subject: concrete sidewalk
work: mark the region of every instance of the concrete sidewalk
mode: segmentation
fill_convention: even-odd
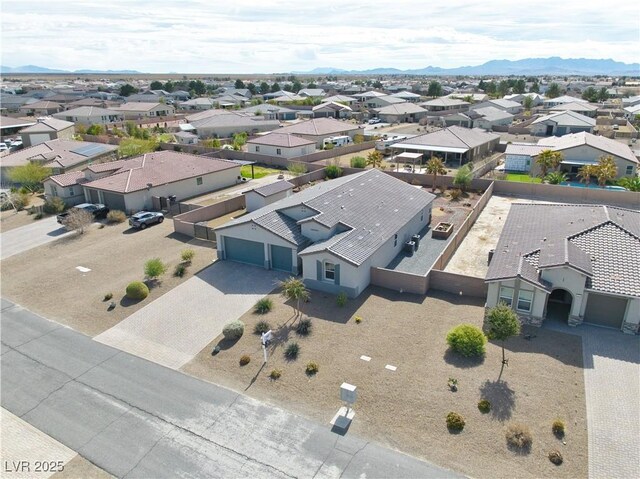
[[[463,476],[350,435],[342,436],[331,432],[328,425],[321,425],[226,389],[103,345],[79,333],[51,322],[3,300],[1,321],[2,335],[1,375],[2,383],[2,407],[81,455],[92,463],[117,477],[138,478],[212,477],[283,478],[301,477],[310,478],[450,478]]]

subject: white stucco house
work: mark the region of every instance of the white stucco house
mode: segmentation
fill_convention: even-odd
[[[310,154],[315,152],[315,142],[292,134],[282,133],[275,131],[252,139],[247,142],[247,151],[250,153],[287,158],[299,157]]]
[[[638,334],[640,323],[640,211],[600,205],[538,204],[513,204],[490,262],[485,280],[488,286],[486,307],[490,308],[502,302],[514,309],[523,323],[537,325],[549,320],[561,320],[574,327],[584,322],[600,326],[615,328],[631,334]]]
[[[306,285],[310,288],[335,294],[343,292],[350,297],[356,297],[370,284],[371,267],[386,267],[403,248],[404,243],[430,223],[433,195],[373,168],[367,171],[323,182],[244,215],[216,228],[218,258],[241,262],[301,275]]]
[[[125,120],[133,120],[145,118],[158,118],[166,116],[172,116],[175,112],[175,108],[171,105],[158,102],[143,102],[131,101],[110,109],[117,114],[123,116]]]
[[[64,111],[52,115],[54,118],[84,125],[91,125],[95,124],[100,125],[106,125],[112,123],[124,121],[124,116],[122,113],[112,110],[99,107],[89,106],[82,106],[80,107]]]
[[[571,111],[565,111],[563,112],[555,112],[548,115],[541,116],[533,121],[530,126],[531,134],[537,136],[561,136],[568,133],[577,133],[583,131],[592,133],[596,124],[596,120],[587,116]]]

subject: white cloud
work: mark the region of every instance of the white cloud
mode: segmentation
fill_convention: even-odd
[[[79,0],[5,0],[2,4],[2,63],[11,66],[35,64],[52,68],[133,69],[149,72],[166,72],[170,71],[220,73],[280,72],[326,66],[349,69],[362,69],[378,67],[419,68],[429,65],[448,67],[480,64],[493,59],[515,59],[547,56],[607,58],[628,62],[639,62],[640,13],[634,1],[618,1],[615,8],[608,8],[599,2],[543,0],[531,2],[494,1],[490,3],[477,1],[421,2],[407,0],[358,2],[353,0],[326,0],[322,2],[303,2],[290,0],[260,1],[236,0],[232,4],[192,0],[158,0],[154,1],[114,0],[99,3]]]

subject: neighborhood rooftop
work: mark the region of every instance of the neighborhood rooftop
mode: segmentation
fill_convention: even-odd
[[[638,164],[638,160],[628,146],[615,140],[609,139],[605,137],[584,132],[569,134],[559,137],[550,137],[539,140],[538,144],[550,147],[557,151],[582,145],[588,145],[601,151],[605,154],[610,153]]]

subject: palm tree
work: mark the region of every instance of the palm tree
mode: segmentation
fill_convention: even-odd
[[[372,168],[376,168],[380,166],[382,162],[383,158],[382,154],[379,151],[375,150],[377,151],[370,152],[367,157],[367,164],[372,166]]]
[[[425,167],[428,174],[433,174],[432,188],[432,192],[435,192],[437,176],[439,174],[444,176],[447,172],[444,164],[441,159],[433,155],[430,160],[426,163]]]
[[[577,175],[580,179],[580,182],[584,182],[587,188],[589,184],[592,176],[596,176],[597,170],[597,165],[584,165],[578,171]]]
[[[303,281],[300,279],[292,276],[280,282],[280,286],[282,289],[282,295],[289,300],[295,300],[296,302],[294,309],[296,313],[295,316],[301,316],[300,303],[301,300],[307,301],[311,295],[306,288]]]
[[[549,173],[545,178],[545,179],[548,184],[557,185],[567,181],[567,177],[565,173],[557,171],[556,171]]]
[[[604,187],[607,181],[614,179],[617,175],[617,167],[615,161],[612,156],[601,156],[596,167],[596,176],[599,186]]]
[[[563,158],[561,153],[551,150],[544,150],[539,153],[536,162],[539,166],[541,170],[541,177],[546,177],[549,169],[555,170],[561,163]]]

